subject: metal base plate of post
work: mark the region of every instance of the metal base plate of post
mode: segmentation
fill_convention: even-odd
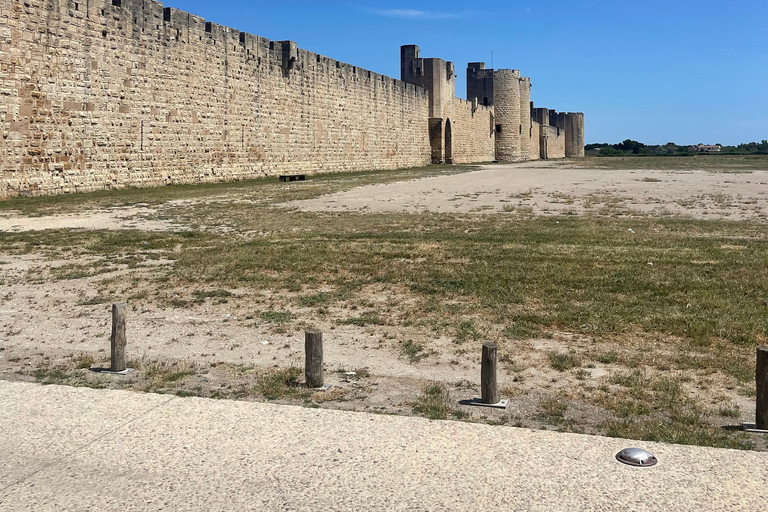
[[[509,401],[508,399],[504,399],[496,404],[489,404],[483,403],[482,398],[473,398],[468,405],[473,406],[489,408],[500,409],[506,409],[508,405]]]
[[[91,368],[90,371],[97,373],[105,374],[109,375],[126,376],[136,372],[136,369],[128,368],[122,371],[118,372],[113,371],[108,368]]]
[[[744,431],[749,433],[768,434],[768,430],[760,429],[757,428],[756,424],[752,423],[743,423],[742,426]]]

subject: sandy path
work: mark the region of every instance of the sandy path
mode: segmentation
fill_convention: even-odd
[[[173,229],[173,225],[169,222],[148,217],[157,214],[156,208],[132,206],[134,207],[120,207],[74,214],[60,214],[47,216],[31,217],[15,215],[0,214],[0,231],[16,232],[58,229],[139,229],[146,231],[161,231]]]
[[[453,212],[457,213],[515,211],[540,215],[599,213],[611,215],[620,214],[680,215],[702,219],[725,218],[733,220],[768,219],[768,171],[747,171],[743,173],[719,173],[702,171],[604,170],[578,168],[564,163],[533,162],[523,164],[486,166],[475,172],[381,185],[368,186],[307,200],[290,202],[285,205],[307,211],[359,211],[375,213],[404,212]]]

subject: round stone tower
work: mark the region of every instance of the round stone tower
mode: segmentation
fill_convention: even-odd
[[[521,124],[520,107],[521,103],[520,92],[521,88],[520,81],[520,74],[518,70],[503,69],[494,71],[494,101],[496,132],[496,159],[501,162],[518,161],[522,159],[521,140]]]
[[[565,148],[565,156],[569,158],[585,157],[584,142],[584,113],[567,113],[565,116],[565,129],[566,133]]]

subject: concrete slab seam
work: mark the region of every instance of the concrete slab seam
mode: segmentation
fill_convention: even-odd
[[[0,493],[3,493],[33,477],[38,474],[59,464],[64,460],[89,447],[99,441],[121,430],[125,427],[141,419],[160,408],[167,405],[179,397],[173,396],[168,400],[163,402],[147,410],[143,413],[135,417],[102,435],[96,437],[85,444],[61,456],[53,463],[38,469],[24,476],[4,487],[0,487]]]

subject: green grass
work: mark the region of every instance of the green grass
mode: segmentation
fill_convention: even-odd
[[[552,397],[548,397],[540,400],[538,406],[537,418],[543,421],[556,425],[561,424],[565,422],[565,414],[568,409],[568,404],[560,399]]]
[[[644,441],[706,446],[747,450],[752,449],[753,443],[742,434],[732,435],[720,428],[699,424],[692,425],[688,422],[677,420],[639,419],[632,418],[606,422],[606,435],[610,437],[617,437]]]
[[[694,156],[671,157],[649,156],[599,157],[570,161],[568,163],[591,169],[627,170],[632,169],[667,170],[705,170],[713,172],[738,172],[743,171],[768,170],[768,156],[762,155],[698,155]]]
[[[384,325],[384,321],[378,312],[366,312],[361,315],[356,317],[349,318],[343,321],[343,324],[360,326],[360,327],[368,325]]]
[[[507,321],[524,326],[507,333],[513,337],[528,336],[553,324],[592,336],[629,332],[656,332],[705,342],[713,336],[748,345],[765,336],[768,328],[764,313],[768,278],[763,271],[767,244],[761,227],[752,225],[730,226],[717,222],[581,219],[533,219],[523,222],[509,222],[502,218],[476,219],[467,234],[464,221],[448,216],[359,216],[351,214],[334,221],[335,229],[329,232],[323,215],[296,214],[298,223],[304,224],[308,232],[276,241],[257,239],[241,242],[223,253],[218,246],[185,251],[178,256],[175,274],[192,282],[202,278],[225,285],[278,288],[348,285],[354,275],[353,293],[367,284],[382,283],[405,285],[413,294],[459,303],[465,313],[478,313],[493,321]],[[418,246],[425,241],[440,244],[440,250],[422,252]],[[531,311],[521,307],[530,301],[543,305]],[[627,226],[633,226],[640,236],[627,237]],[[745,245],[741,251],[727,249],[735,243]],[[704,268],[695,261],[718,261]],[[418,234],[408,228],[419,224]],[[459,266],[452,262],[459,259],[467,262]],[[438,306],[433,317],[443,313]]]
[[[510,339],[519,340],[523,340],[535,338],[541,335],[541,327],[532,322],[524,320],[519,320],[506,327],[503,332],[504,336]]]
[[[232,239],[211,233],[169,233],[64,231],[0,234],[0,246],[10,252],[75,251],[106,259],[117,254],[147,254],[175,259],[175,264],[157,279],[171,277],[178,284],[207,283],[213,290],[234,287],[256,290],[306,289],[302,295],[324,303],[328,297],[310,291],[323,286],[342,291],[350,299],[370,285],[396,285],[420,300],[398,308],[450,337],[456,333],[456,327],[445,322],[446,317],[469,316],[508,326],[504,335],[515,339],[533,336],[538,332],[555,328],[597,337],[636,334],[673,337],[697,348],[693,355],[681,355],[676,362],[680,367],[720,365],[727,372],[750,380],[748,368],[740,356],[727,365],[718,363],[727,352],[706,350],[716,339],[736,347],[752,347],[768,337],[768,274],[764,270],[768,255],[768,241],[762,224],[712,221],[574,218],[512,220],[494,214],[471,219],[449,215],[343,215],[268,212],[258,215],[258,227],[273,235]],[[280,323],[291,318],[286,312],[267,312],[263,320]],[[460,336],[474,337],[472,328],[459,326]],[[92,269],[69,269],[77,275],[93,275]],[[438,248],[427,252],[421,248],[426,242]],[[256,229],[257,225],[244,224],[242,230]],[[302,227],[287,232],[286,225]],[[716,262],[701,266],[700,261]]]
[[[44,385],[61,384],[65,384],[69,377],[66,367],[58,365],[51,365],[44,363],[37,366],[37,367],[32,374],[36,381],[37,382]]]
[[[244,233],[259,231],[265,236],[223,236],[208,232],[160,233],[62,230],[30,233],[0,233],[0,244],[7,252],[74,251],[106,259],[119,255],[156,255],[176,260],[171,275],[182,283],[207,283],[214,289],[233,287],[280,290],[305,289],[306,305],[326,303],[329,296],[311,292],[323,285],[353,295],[369,284],[401,285],[426,301],[432,299],[440,305],[421,319],[436,322],[451,301],[454,313],[508,325],[505,335],[514,339],[530,337],[552,326],[594,336],[631,332],[660,333],[705,344],[717,337],[748,346],[767,338],[768,322],[765,312],[768,293],[768,275],[764,271],[768,246],[763,225],[755,223],[646,219],[552,218],[512,219],[493,214],[471,219],[447,214],[343,215],[276,211],[266,208],[246,208],[236,203],[219,203],[214,206],[185,207],[185,213],[210,226],[221,220]],[[73,265],[56,271],[58,279],[91,276],[109,267]],[[423,251],[424,243],[438,246],[437,250]]]
[[[618,354],[615,350],[602,353],[595,355],[595,360],[601,363],[606,364],[612,364],[617,362],[618,358]]]
[[[718,415],[722,417],[728,418],[732,418],[736,419],[740,417],[740,412],[738,407],[723,407],[718,410]]]
[[[577,356],[571,353],[567,353],[549,352],[547,355],[549,359],[551,367],[559,372],[563,372],[581,366],[581,361]]]
[[[106,297],[102,297],[99,296],[88,299],[85,299],[77,303],[78,306],[86,306],[106,304],[111,302],[113,298]]]
[[[454,339],[455,342],[461,344],[468,340],[477,340],[481,338],[481,334],[475,324],[473,319],[461,321],[456,329],[456,333]]]
[[[82,354],[74,357],[72,359],[73,364],[76,369],[89,369],[93,367],[95,363],[94,357],[88,354]]]
[[[611,383],[616,384],[629,389],[638,394],[650,386],[651,379],[646,375],[646,371],[640,369],[627,372],[619,372],[612,375],[610,379]]]
[[[284,398],[294,398],[302,395],[304,390],[300,387],[299,378],[303,373],[303,369],[296,367],[290,367],[288,368],[277,368],[260,375],[257,380],[256,388],[261,395],[268,400],[276,400]]]
[[[267,312],[262,312],[260,316],[262,320],[269,323],[280,324],[284,324],[289,322],[295,318],[295,316],[293,313],[286,311],[265,311]]]
[[[315,294],[299,297],[297,300],[298,305],[302,307],[312,307],[324,305],[332,302],[333,298],[332,294],[324,293]]]
[[[729,432],[712,424],[706,412],[693,397],[689,396],[684,387],[685,379],[677,372],[652,372],[643,368],[616,372],[608,379],[613,388],[602,388],[593,395],[587,395],[587,401],[610,410],[616,417],[604,422],[601,429],[607,436],[650,441],[743,449],[753,449],[753,443],[743,434]],[[713,412],[723,417],[738,418],[738,409],[722,408]]]
[[[131,361],[131,367],[138,369],[146,380],[144,391],[154,391],[167,388],[174,388],[182,385],[187,378],[196,375],[194,365],[186,361],[166,360],[158,360],[146,361],[139,360],[135,361]]]
[[[196,290],[193,292],[193,296],[196,302],[200,303],[205,301],[205,299],[210,298],[215,298],[221,301],[232,296],[232,293],[227,290],[223,289],[216,289],[214,290]]]
[[[425,351],[423,344],[413,342],[412,340],[408,340],[404,342],[401,348],[401,355],[411,363],[417,363],[429,355]]]
[[[442,382],[431,382],[425,386],[422,394],[414,405],[413,408],[414,413],[421,415],[433,420],[442,419],[446,419],[454,410],[447,387]]]

